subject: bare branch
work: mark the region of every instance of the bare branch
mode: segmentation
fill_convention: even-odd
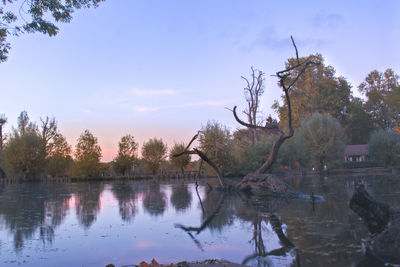
[[[292,36],[291,35],[291,40],[293,45],[295,49],[296,55],[297,63],[300,64],[299,60],[298,51],[297,47],[294,40]]]
[[[216,173],[221,186],[224,187],[225,187],[225,183],[223,181],[221,173],[218,168],[206,155],[206,154],[196,148],[193,148],[193,150],[188,150],[192,143],[197,139],[200,132],[199,130],[198,132],[191,140],[185,149],[185,150],[180,153],[172,155],[174,156],[172,157],[177,157],[181,156],[185,154],[191,154],[189,155],[197,154],[201,159],[207,163],[213,168]]]
[[[242,125],[249,128],[261,129],[266,130],[279,129],[278,124],[271,125],[265,126],[260,126],[246,123],[241,120],[237,115],[236,110],[237,106],[234,106],[233,111],[234,116],[237,122]]]

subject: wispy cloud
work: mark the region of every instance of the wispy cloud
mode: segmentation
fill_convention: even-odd
[[[292,47],[292,43],[290,37],[291,36],[282,37],[279,35],[275,28],[270,26],[265,28],[259,32],[258,36],[254,40],[254,41],[241,47],[245,51],[250,51],[257,47],[262,47],[274,50],[284,50]],[[315,46],[319,47],[322,46],[328,42],[327,40],[311,38],[304,38],[294,36],[297,45],[302,47],[307,46]]]
[[[135,95],[142,96],[148,96],[165,95],[171,95],[176,94],[176,91],[174,90],[148,90],[138,89],[134,89],[130,91],[132,92],[131,93]]]
[[[314,26],[319,27],[327,27],[331,28],[335,27],[344,22],[344,19],[342,15],[332,13],[330,14],[329,14],[320,13],[315,16],[314,15],[313,22]]]
[[[133,110],[140,113],[154,112],[159,110],[160,108],[161,107],[156,107],[140,106],[137,106],[133,107]]]

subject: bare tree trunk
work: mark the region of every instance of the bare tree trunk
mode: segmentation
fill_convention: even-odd
[[[262,183],[266,184],[262,179],[273,179],[270,177],[263,178],[258,175],[271,170],[278,157],[278,153],[281,146],[285,141],[294,135],[294,131],[292,125],[292,112],[289,91],[291,88],[310,65],[318,65],[318,62],[314,62],[310,59],[305,60],[304,62],[300,62],[296,45],[292,37],[291,37],[293,46],[294,46],[296,53],[297,64],[276,73],[276,75],[279,79],[279,83],[284,92],[286,103],[288,107],[288,126],[287,124],[288,134],[279,129],[279,125],[276,123],[269,123],[267,122],[265,126],[260,126],[248,119],[250,123],[246,123],[237,116],[236,109],[236,105],[233,109],[233,113],[234,117],[238,123],[250,129],[256,130],[258,129],[278,136],[276,140],[274,141],[271,152],[268,158],[260,168],[256,170],[256,180],[254,175],[247,175],[238,185],[240,188],[249,188],[244,184],[248,181],[252,181],[253,185],[257,179]],[[294,70],[298,71],[293,78]],[[270,182],[266,183],[270,185]]]

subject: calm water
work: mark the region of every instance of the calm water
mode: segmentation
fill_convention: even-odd
[[[289,201],[277,199],[258,200],[235,194],[224,194],[213,191],[209,192],[207,187],[200,185],[197,191],[195,185],[188,181],[156,183],[152,181],[126,182],[85,182],[65,184],[28,183],[24,184],[0,185],[0,266],[104,266],[109,263],[120,265],[135,264],[155,258],[161,263],[219,258],[255,266],[355,266],[363,259],[362,242],[369,235],[362,223],[348,207],[354,181],[364,181],[373,196],[396,207],[400,207],[400,177],[337,177],[293,178],[286,180],[303,192],[324,195],[325,202],[315,203],[305,199]]]

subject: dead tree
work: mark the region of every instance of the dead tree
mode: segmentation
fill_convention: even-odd
[[[297,62],[294,66],[288,67],[282,71],[278,71],[275,76],[279,78],[279,84],[284,92],[286,103],[288,107],[288,126],[287,124],[288,132],[286,133],[280,129],[279,124],[275,123],[268,123],[264,126],[260,126],[253,122],[247,123],[241,120],[238,116],[236,112],[236,105],[233,109],[233,114],[237,122],[242,125],[250,129],[256,129],[268,132],[277,135],[278,137],[273,144],[271,152],[267,160],[260,168],[255,171],[255,174],[261,174],[269,171],[276,160],[278,155],[279,148],[285,141],[293,136],[294,132],[292,125],[292,112],[290,98],[289,94],[290,90],[300,77],[310,65],[316,65],[321,64],[313,61],[310,57],[301,62],[298,56],[298,51],[294,41],[291,36],[292,43],[295,49]]]
[[[400,211],[389,206],[388,204],[379,202],[369,195],[363,184],[356,185],[356,187],[349,204],[350,208],[361,217],[371,234],[371,238],[367,252],[367,256],[370,258],[371,256],[384,262],[388,262],[396,264],[400,264]],[[365,266],[360,264],[357,266]]]
[[[246,84],[244,91],[245,97],[247,104],[246,110],[244,112],[247,116],[249,124],[254,125],[258,125],[257,116],[259,112],[260,99],[259,99],[264,92],[264,73],[259,70],[255,70],[252,66],[250,71],[252,71],[250,80],[242,76],[240,77],[245,80]],[[257,141],[257,128],[248,128],[252,135],[252,142],[254,145]]]
[[[207,157],[205,153],[200,150],[196,148],[194,148],[191,150],[189,150],[190,147],[194,141],[198,138],[200,131],[191,139],[191,140],[187,146],[186,146],[185,150],[180,153],[172,155],[174,156],[172,157],[177,157],[181,156],[185,154],[193,155],[194,154],[198,155],[201,159],[203,161],[210,165],[217,175],[221,187],[226,187],[225,183],[224,183],[222,175],[218,167]]]

